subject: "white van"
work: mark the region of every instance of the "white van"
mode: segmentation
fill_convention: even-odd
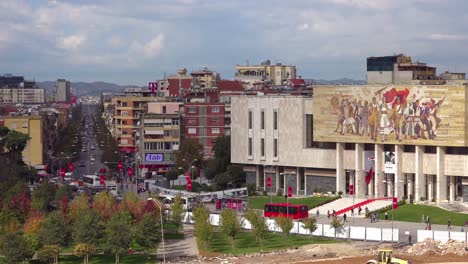
[[[184,210],[191,211],[197,200],[197,197],[190,197],[182,196],[182,202]],[[158,199],[162,201],[166,206],[167,209],[171,209],[170,208],[173,204],[174,203],[175,195],[169,194],[162,194],[158,196]]]

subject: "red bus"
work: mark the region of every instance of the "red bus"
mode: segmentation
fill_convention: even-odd
[[[266,203],[265,206],[264,213],[264,217],[271,217],[275,218],[279,216],[288,217],[296,220],[299,219],[308,218],[308,206],[303,204],[276,203]]]

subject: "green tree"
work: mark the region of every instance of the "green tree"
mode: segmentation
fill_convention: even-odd
[[[55,201],[58,202],[62,201],[63,197],[66,197],[67,201],[70,201],[73,197],[73,193],[71,187],[68,185],[62,185],[58,187],[58,188],[55,192]]]
[[[45,181],[37,187],[32,193],[32,208],[36,210],[42,211],[46,211],[48,208],[50,204],[54,199],[55,195],[55,187],[47,181]]]
[[[65,247],[69,244],[70,236],[70,231],[69,226],[66,220],[63,215],[56,211],[49,214],[44,221],[39,232],[39,239],[43,245],[57,245]]]
[[[31,259],[34,254],[34,252],[23,236],[17,233],[7,233],[0,241],[0,254],[4,256],[8,264],[9,263],[17,263]]]
[[[291,218],[282,216],[281,215],[275,219],[275,221],[278,227],[280,227],[282,231],[283,239],[284,239],[289,236],[289,234],[293,227],[293,222]]]
[[[178,170],[173,168],[174,169],[169,170],[166,174],[166,176],[167,180],[171,182],[172,184],[172,186],[174,186],[174,182],[173,181],[177,179],[178,179],[179,174]]]
[[[105,235],[105,239],[110,250],[115,256],[115,263],[118,264],[120,260],[120,255],[128,249],[131,244],[133,236],[131,231],[131,227],[128,219],[128,215],[122,214],[124,213],[114,214],[106,225]]]
[[[203,147],[196,139],[190,138],[186,138],[181,141],[179,148],[175,153],[175,162],[178,167],[183,167],[184,171],[188,171],[195,163],[191,164],[195,160],[198,165],[202,164],[204,155],[203,151]]]
[[[195,222],[195,230],[194,230],[197,237],[197,239],[201,240],[205,249],[209,248],[208,247],[208,244],[213,234],[213,228],[209,220],[210,215],[210,211],[202,204],[200,204],[193,210],[193,214]]]
[[[82,193],[81,194],[74,198],[69,205],[69,214],[68,216],[71,221],[75,221],[80,215],[90,210],[89,198],[86,194]]]
[[[330,224],[332,229],[333,227],[335,231],[335,236],[336,238],[336,233],[340,231],[343,226],[343,224],[337,216],[334,216],[334,218],[333,216]]]
[[[309,230],[310,235],[312,238],[312,233],[315,232],[315,231],[318,227],[317,223],[317,219],[314,217],[310,217],[301,221],[305,229]]]
[[[230,164],[231,158],[231,143],[230,136],[226,136],[224,135],[217,138],[213,147],[215,166],[215,173],[218,174],[225,172]]]
[[[171,221],[176,227],[176,231],[178,234],[179,229],[182,224],[183,219],[185,211],[183,207],[183,202],[181,193],[179,193],[175,196],[173,205],[171,207]]]
[[[94,211],[88,211],[81,214],[73,224],[72,236],[74,243],[84,243],[89,244],[96,245],[102,234],[102,226],[99,218]]]
[[[45,262],[49,262],[51,259],[53,264],[58,264],[58,261],[59,255],[62,250],[62,248],[56,245],[45,245],[45,246],[38,250],[37,253],[37,258],[42,261]]]
[[[89,262],[89,255],[94,254],[96,251],[96,247],[93,245],[88,244],[84,243],[78,243],[74,248],[73,253],[74,255],[79,257],[83,257],[84,263],[84,264],[88,264]]]
[[[233,187],[237,187],[244,183],[246,178],[246,174],[243,170],[242,166],[236,165],[229,165],[226,172],[218,174],[215,176],[214,181],[216,185],[223,189],[226,189],[230,183],[231,183]]]
[[[256,237],[256,241],[260,244],[261,252],[262,250],[263,241],[265,238],[269,231],[268,226],[266,220],[260,212],[249,209],[245,215],[245,217],[250,223],[252,228],[251,231],[255,236]]]
[[[236,211],[235,211],[231,209],[224,209],[221,211],[220,218],[220,226],[221,230],[229,239],[232,247],[234,248],[234,244],[235,238],[240,231],[241,231],[243,223],[243,221],[238,218]]]
[[[135,230],[135,238],[136,242],[146,250],[146,254],[149,260],[149,256],[151,249],[156,247],[160,239],[161,235],[161,227],[158,219],[151,214],[145,214],[140,222],[136,225]]]

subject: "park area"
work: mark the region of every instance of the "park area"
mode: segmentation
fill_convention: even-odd
[[[394,210],[394,220],[397,221],[409,222],[413,222],[422,223],[422,216],[426,217],[429,216],[431,224],[447,225],[449,219],[451,219],[452,226],[464,226],[466,221],[468,223],[468,214],[452,212],[443,209],[435,206],[414,204],[404,204],[406,205],[399,206],[398,209]],[[391,218],[392,210],[388,210],[388,217]],[[384,220],[384,214],[380,214],[379,217]]]

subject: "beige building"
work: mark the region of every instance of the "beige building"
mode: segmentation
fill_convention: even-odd
[[[43,137],[43,121],[41,116],[9,116],[3,118],[5,127],[7,127],[11,130],[13,130],[29,135],[30,139],[27,145],[22,154],[24,162],[29,165],[33,166],[42,165],[44,164]]]
[[[204,68],[203,70],[191,72],[193,88],[198,89],[196,88],[200,89],[216,87],[216,82],[220,80],[220,76],[219,73],[212,71],[207,68]]]
[[[316,87],[314,93],[315,98],[294,96],[233,96],[231,100],[231,163],[242,164],[247,174],[247,183],[254,183],[257,187],[272,192],[283,191],[292,186],[294,195],[309,195],[318,191],[334,191],[348,194],[350,184],[355,186],[356,197],[381,197],[394,195],[399,198],[406,196],[418,201],[423,200],[433,200],[437,202],[461,200],[468,201],[468,146],[463,133],[463,141],[451,143],[458,130],[452,128],[455,132],[446,135],[450,129],[442,128],[447,124],[446,115],[458,98],[457,94],[447,95],[446,101],[441,105],[438,117],[442,119],[437,137],[430,139],[416,138],[397,140],[392,133],[384,142],[378,135],[377,140],[359,140],[355,137],[368,137],[367,132],[362,135],[353,135],[349,130],[344,133],[317,129],[334,124],[334,130],[338,121],[332,109],[327,110],[320,108],[315,100],[328,100],[320,95],[320,88]],[[465,93],[465,87],[438,87],[443,89]],[[371,167],[374,172],[373,177],[369,178],[369,185],[365,179]],[[324,114],[330,115],[326,121],[315,116]],[[324,87],[324,91],[331,89],[342,89],[342,87]],[[267,178],[271,179],[271,189],[266,186]],[[462,119],[466,119],[466,112],[461,110]],[[460,121],[452,121],[452,125],[458,126]],[[328,101],[319,105],[331,105]],[[320,141],[315,139],[324,138]]]
[[[293,65],[286,65],[279,63],[272,65],[269,60],[268,60],[258,65],[236,65],[235,79],[248,84],[252,86],[256,84],[263,83],[272,85],[276,86],[283,85],[287,79],[296,79],[296,67]]]
[[[0,103],[35,103],[40,104],[45,102],[45,94],[44,89],[34,88],[0,88]]]
[[[70,81],[68,81],[64,79],[58,79],[56,82],[54,94],[54,101],[57,102],[70,102],[71,96],[71,86]]]

